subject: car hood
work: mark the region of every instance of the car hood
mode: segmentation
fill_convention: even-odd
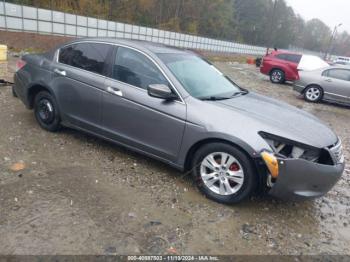
[[[251,121],[255,122],[256,132],[262,131],[312,146],[320,148],[332,145],[337,141],[337,137],[334,132],[316,117],[306,112],[282,102],[260,95],[253,93],[249,93],[249,94],[231,99],[219,101],[216,100],[217,106],[224,107],[237,113],[241,116],[245,116],[245,119],[250,122],[249,127],[251,127]]]

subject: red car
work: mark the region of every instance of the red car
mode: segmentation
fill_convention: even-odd
[[[286,81],[294,81],[299,79],[298,71],[297,68],[302,56],[301,54],[294,53],[282,51],[273,51],[272,53],[265,55],[261,64],[260,71],[262,74],[269,75],[272,83],[283,83]]]

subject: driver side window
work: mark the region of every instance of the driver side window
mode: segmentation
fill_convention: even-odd
[[[118,47],[115,63],[113,66],[113,78],[117,80],[140,88],[145,89],[152,84],[164,84],[170,86],[167,80],[164,76],[154,64],[154,63],[147,58],[147,57],[140,53],[131,49],[122,47]]]

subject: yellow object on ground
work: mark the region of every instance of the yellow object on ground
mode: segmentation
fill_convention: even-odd
[[[24,169],[25,169],[26,166],[25,165],[23,162],[18,162],[16,163],[12,165],[11,164],[10,170],[16,172],[20,171]]]
[[[5,45],[0,45],[0,61],[7,61],[7,46]]]

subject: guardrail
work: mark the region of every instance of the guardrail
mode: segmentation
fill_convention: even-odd
[[[2,1],[0,4],[0,30],[31,32],[43,34],[61,35],[73,37],[106,37],[142,40],[154,42],[176,47],[196,49],[218,52],[233,53],[255,55],[264,55],[266,51],[266,47],[262,47],[226,41],[186,34],[146,27],[110,21],[67,13],[51,10],[44,9],[9,3]]]
[[[0,30],[28,32],[43,34],[60,35],[74,37],[106,37],[130,39],[141,40],[164,44],[171,46],[183,48],[197,49],[207,51],[229,53],[243,54],[259,56],[263,56],[266,52],[266,47],[263,47],[232,42],[169,31],[106,20],[56,11],[9,3],[0,0]],[[306,54],[310,54],[322,57],[322,53],[314,52],[290,46],[289,50]],[[336,57],[332,55],[332,60]]]

